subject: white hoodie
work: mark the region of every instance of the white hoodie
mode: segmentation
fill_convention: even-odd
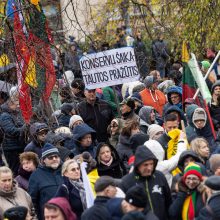
[[[158,160],[157,166],[156,169],[157,170],[161,171],[165,176],[170,187],[171,187],[173,177],[171,173],[177,166],[181,153],[187,150],[187,146],[184,140],[185,139],[180,139],[177,146],[177,153],[169,159],[168,160],[164,160],[165,156],[165,152],[163,148],[159,142],[155,140],[150,140],[145,142],[144,144],[155,156]]]

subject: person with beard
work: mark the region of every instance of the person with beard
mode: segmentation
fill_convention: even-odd
[[[15,179],[17,182],[19,187],[20,187],[26,191],[28,190],[29,180],[30,176],[36,169],[38,165],[39,161],[37,154],[36,154],[32,152],[25,152],[19,155],[20,162],[20,167],[18,171],[18,175]]]
[[[128,99],[124,99],[120,104],[120,109],[122,117],[122,119],[126,121],[130,121],[134,120],[139,121],[139,116],[135,114],[134,110],[135,108],[135,103],[134,99],[130,98],[126,98]]]
[[[27,152],[32,152],[37,154],[40,159],[41,157],[41,153],[43,145],[44,147],[45,140],[49,130],[48,126],[44,123],[42,123],[36,122],[30,126],[30,134],[32,138],[32,141],[25,147],[24,151]]]
[[[211,90],[212,96],[212,100],[209,107],[210,113],[211,116],[215,127],[215,130],[218,130],[220,127],[220,80],[219,80],[214,84],[213,85]]]
[[[169,186],[165,177],[161,172],[155,169],[158,161],[154,155],[147,147],[143,145],[138,147],[135,154],[134,169],[132,172],[123,177],[120,186],[120,187],[127,195],[127,191],[133,186],[141,185],[146,191],[147,195],[148,203],[146,207],[147,210],[151,210],[160,220],[169,220],[168,214],[168,210],[171,203],[171,195]]]
[[[51,144],[47,143],[46,143],[42,149],[42,156],[40,160],[40,164],[36,170],[34,171],[30,177],[29,181],[29,185],[28,192],[30,195],[39,219],[39,220],[43,220],[43,212],[44,204],[54,197],[58,188],[63,182],[63,180],[61,174],[61,161],[58,149]]]
[[[100,143],[97,147],[96,155],[97,167],[98,172],[99,176],[110,176],[114,178],[118,178],[118,179],[122,178],[122,176],[126,174],[126,170],[122,161],[121,161],[119,156],[116,150],[113,146],[110,145],[105,143]]]

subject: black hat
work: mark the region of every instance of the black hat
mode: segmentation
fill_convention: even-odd
[[[26,207],[22,206],[16,206],[18,207],[14,207],[6,210],[3,215],[4,217],[4,219],[13,220],[25,220],[27,215],[28,209]]]
[[[116,186],[114,179],[115,178],[113,178],[109,176],[101,176],[95,183],[95,192],[98,193],[96,192],[101,192],[105,190],[108,186]]]
[[[138,185],[131,187],[127,192],[125,198],[126,201],[132,205],[140,208],[145,208],[147,204],[147,195],[143,187],[142,187]]]
[[[135,103],[134,99],[130,98],[126,98],[128,99],[124,99],[120,104],[120,105],[124,105],[125,104],[131,108],[132,110],[135,109]]]
[[[207,180],[206,178],[205,185],[207,186],[211,189],[214,190],[218,190],[216,191],[220,190],[220,176],[210,176],[210,178],[209,176]]]

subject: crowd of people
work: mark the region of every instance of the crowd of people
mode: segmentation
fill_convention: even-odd
[[[209,112],[195,100],[191,98],[182,101],[182,90],[181,81],[183,69],[181,63],[174,63],[166,76],[159,58],[157,70],[146,72],[144,77],[138,81],[112,87],[89,89],[84,85],[78,66],[71,54],[66,54],[66,68],[74,69],[75,76],[70,85],[65,84],[65,80],[58,79],[51,96],[51,100],[54,111],[50,118],[55,119],[53,125],[44,117],[37,118],[33,117],[29,127],[24,122],[19,108],[18,91],[15,87],[2,102],[0,114],[1,142],[0,189],[0,218],[15,219],[100,220],[195,220],[220,219],[220,84],[219,75],[212,71],[215,77],[207,81],[213,99],[209,105]],[[201,63],[201,69],[204,73],[210,66],[210,62],[206,60]],[[161,46],[162,42],[154,42],[154,50]],[[167,51],[161,51],[163,59],[167,59]],[[212,121],[208,119],[210,113]],[[214,124],[214,130],[210,128]]]

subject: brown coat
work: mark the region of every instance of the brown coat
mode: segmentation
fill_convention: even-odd
[[[32,212],[33,214],[33,206],[32,201],[30,196],[27,192],[20,188],[14,185],[13,188],[14,189],[10,192],[5,192],[0,190],[0,219],[3,219],[3,213],[8,209],[17,206],[23,206],[28,208],[29,214],[30,216]]]

